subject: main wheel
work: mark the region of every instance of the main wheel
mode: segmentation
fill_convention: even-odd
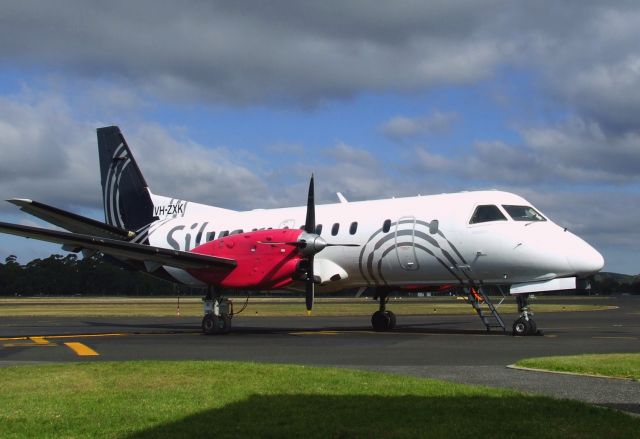
[[[226,315],[220,316],[216,316],[212,313],[204,315],[202,322],[202,329],[203,333],[210,335],[215,334],[226,334],[230,331],[231,325],[231,320],[230,316]]]
[[[218,321],[217,323],[218,318],[212,314],[207,314],[203,317],[201,326],[202,328],[202,332],[209,335],[217,333]]]
[[[535,322],[534,324],[532,320],[528,320],[523,317],[519,317],[514,323],[512,328],[514,336],[523,336],[530,335],[534,333],[536,329]]]
[[[386,331],[390,329],[391,319],[387,312],[380,311],[376,311],[372,316],[371,320],[372,326],[375,331]]]

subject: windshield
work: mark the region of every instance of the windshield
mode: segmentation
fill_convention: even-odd
[[[502,206],[512,218],[515,221],[524,221],[528,222],[543,221],[547,221],[544,217],[533,208],[529,206],[504,205]]]
[[[506,221],[507,219],[502,213],[497,206],[493,205],[479,205],[475,210],[469,222],[471,224],[483,223],[487,222],[496,221]]]

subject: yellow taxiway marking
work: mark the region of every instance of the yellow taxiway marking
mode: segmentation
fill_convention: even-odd
[[[64,344],[72,350],[79,356],[98,356],[99,354],[95,351],[82,343],[76,342],[65,342]]]
[[[346,331],[299,331],[297,332],[291,332],[288,334],[293,335],[338,335],[343,333]]]
[[[0,342],[3,341],[13,341],[26,340],[30,339],[36,341],[33,339],[44,339],[45,337],[48,339],[59,339],[82,338],[105,337],[128,336],[135,335],[130,333],[102,333],[100,334],[79,334],[61,335],[39,336],[30,336],[10,337],[0,338]]]
[[[32,343],[10,343],[8,344],[4,344],[1,346],[6,348],[17,347],[47,347],[58,346],[57,344],[53,343],[42,344]]]
[[[35,344],[40,345],[46,345],[51,344],[50,342],[43,337],[39,336],[35,336],[33,337],[29,337],[30,341],[31,339]]]
[[[57,344],[50,342],[43,337],[39,336],[29,337],[15,338],[14,341],[23,341],[25,342],[12,343],[8,343],[1,345],[4,347],[28,347],[57,346]]]

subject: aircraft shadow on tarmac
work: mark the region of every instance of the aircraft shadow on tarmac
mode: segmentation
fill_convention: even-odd
[[[303,326],[243,326],[239,325],[232,328],[231,335],[247,335],[282,334],[288,335],[292,333],[302,333],[310,335],[330,332],[349,333],[374,333],[373,329],[369,326],[350,326],[328,325],[310,328]],[[84,321],[83,324],[91,328],[104,327],[114,331],[126,329],[132,332],[157,333],[184,333],[201,332],[199,324],[147,323],[136,323],[97,321]],[[490,332],[482,329],[457,329],[453,328],[465,323],[459,321],[445,322],[418,324],[397,325],[390,333],[425,335],[432,334],[456,334],[479,335],[502,335],[511,333],[495,330]]]

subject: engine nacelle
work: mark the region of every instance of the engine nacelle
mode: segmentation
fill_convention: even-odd
[[[190,274],[202,282],[225,288],[256,290],[267,290],[281,288],[291,283],[296,277],[296,271],[303,256],[295,244],[303,231],[295,229],[276,229],[244,233],[227,236],[204,244],[194,248],[191,252],[207,255],[233,259],[237,262],[237,266],[231,270],[216,268],[205,270],[189,270]]]

